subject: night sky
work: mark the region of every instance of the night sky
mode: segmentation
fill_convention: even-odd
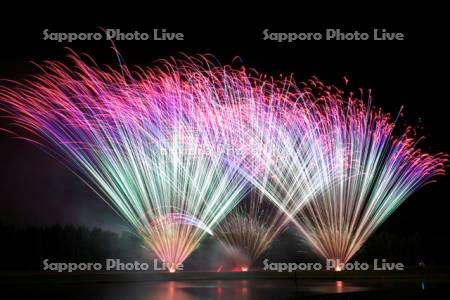
[[[436,17],[432,23],[416,25],[412,23],[390,24],[382,21],[367,25],[342,26],[335,23],[320,25],[293,22],[284,25],[248,24],[221,27],[213,25],[194,28],[164,23],[148,22],[144,20],[123,22],[95,22],[81,26],[71,25],[69,20],[63,23],[40,19],[27,26],[20,20],[8,20],[8,26],[1,26],[2,45],[0,49],[0,78],[19,79],[38,70],[29,61],[62,60],[68,63],[66,47],[89,54],[101,63],[117,64],[117,59],[110,48],[111,44],[106,41],[89,41],[69,43],[42,40],[42,31],[46,28],[54,32],[98,32],[98,26],[106,28],[119,28],[123,31],[135,31],[149,32],[156,28],[165,28],[169,31],[185,33],[185,41],[179,42],[133,41],[115,42],[128,65],[149,66],[156,60],[182,52],[187,54],[212,53],[224,64],[230,63],[236,56],[240,57],[244,65],[272,75],[293,73],[297,81],[305,80],[314,75],[326,83],[342,85],[344,75],[348,78],[353,89],[372,88],[375,104],[394,114],[404,105],[404,114],[399,125],[405,123],[415,125],[426,138],[420,145],[424,149],[433,153],[450,151],[448,135],[448,61],[449,47],[444,38],[445,33],[442,19]],[[103,201],[64,166],[45,153],[24,141],[12,138],[8,133],[0,132],[0,164],[1,168],[0,193],[0,222],[17,225],[34,225],[71,224],[102,227],[107,229],[120,230],[125,225]],[[449,234],[450,228],[446,223],[449,209],[449,176],[423,188],[406,201],[379,230],[402,232],[422,231],[432,235]],[[320,31],[338,26],[345,31],[372,31],[374,27],[405,33],[406,40],[378,42],[372,41],[301,41],[290,43],[280,43],[262,40],[262,31],[267,28],[274,32],[297,32]],[[11,128],[6,120],[1,119],[0,127]]]

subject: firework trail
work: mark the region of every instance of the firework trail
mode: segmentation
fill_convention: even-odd
[[[341,263],[346,263],[357,252],[372,233],[415,191],[430,181],[436,175],[444,175],[447,156],[441,153],[433,156],[420,151],[416,146],[411,127],[397,138],[394,133],[395,122],[392,121],[389,115],[370,107],[371,100],[369,93],[367,104],[357,99],[351,94],[347,96],[341,91],[331,87],[327,87],[314,79],[306,86],[311,92],[308,97],[315,97],[320,106],[320,121],[321,132],[328,137],[322,139],[326,144],[322,153],[328,164],[334,166],[333,172],[321,172],[327,185],[320,193],[315,195],[300,211],[295,222],[302,234],[310,243],[315,251],[325,258],[337,260]]]

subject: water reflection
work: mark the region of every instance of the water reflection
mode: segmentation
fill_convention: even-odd
[[[342,281],[314,281],[308,280],[297,282],[297,288],[294,281],[290,280],[220,280],[216,281],[199,281],[185,282],[181,281],[163,282],[153,282],[141,287],[145,292],[145,300],[183,300],[206,299],[232,300],[261,299],[284,299],[294,296],[342,293],[368,290],[368,288],[349,283]],[[137,287],[129,287],[134,289]]]
[[[343,291],[343,281],[339,280],[337,281],[336,282],[336,293],[342,293]]]
[[[157,299],[178,300],[189,300],[193,299],[192,296],[181,288],[177,287],[177,283],[173,281],[167,283],[168,287],[162,287],[153,289],[149,298],[146,299]],[[115,298],[110,298],[113,299]]]
[[[378,289],[382,286],[399,285],[391,281],[361,280],[357,281],[341,280],[318,280],[304,279],[292,280],[280,279],[278,280],[212,280],[170,281],[123,282],[113,283],[91,283],[59,285],[33,286],[17,288],[13,291],[21,296],[12,298],[25,298],[68,299],[99,299],[114,300],[118,299],[143,300],[201,300],[208,299],[231,300],[239,300],[254,299],[258,300],[275,299],[279,300],[286,299],[301,299],[302,297],[373,290]],[[425,289],[427,282],[416,280],[408,282],[408,291]]]

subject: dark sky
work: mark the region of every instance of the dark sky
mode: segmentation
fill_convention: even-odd
[[[164,58],[182,52],[189,54],[206,53],[214,54],[222,63],[230,63],[234,57],[239,56],[245,65],[272,75],[294,73],[297,80],[304,80],[313,75],[328,83],[340,85],[344,76],[350,79],[351,86],[356,89],[360,87],[373,89],[374,104],[394,113],[404,104],[404,120],[410,124],[423,125],[426,139],[421,145],[423,149],[435,152],[449,152],[448,125],[448,58],[449,48],[444,38],[446,34],[443,19],[437,17],[431,22],[417,24],[415,16],[411,16],[409,21],[389,22],[381,18],[374,22],[348,24],[344,25],[338,22],[319,25],[311,23],[291,22],[287,24],[264,22],[221,26],[210,23],[206,26],[188,27],[184,25],[151,22],[144,19],[115,22],[98,21],[78,26],[73,20],[57,23],[43,17],[27,24],[20,20],[8,20],[8,26],[0,26],[1,45],[0,50],[0,78],[19,79],[37,70],[28,62],[59,59],[68,63],[66,46],[76,51],[88,53],[101,63],[116,64],[117,61],[107,41],[90,41],[70,43],[60,43],[42,40],[42,31],[46,28],[53,32],[98,32],[98,26],[106,28],[119,28],[123,31],[151,32],[155,28],[165,28],[169,31],[185,33],[185,42],[126,41],[116,43],[127,63],[143,66],[151,65],[155,59]],[[38,149],[20,140],[13,139],[8,134],[0,133],[0,164],[1,168],[0,193],[0,221],[9,224],[29,225],[67,224],[94,225],[112,229],[122,228],[123,223],[99,198],[65,167]],[[443,225],[448,216],[449,180],[447,176],[424,188],[409,199],[382,228],[388,230],[412,231],[422,230],[440,234],[448,234],[448,226]],[[371,32],[375,28],[385,28],[391,31],[404,32],[406,41],[340,41],[309,41],[286,43],[262,41],[262,32],[266,27],[275,32],[301,32],[318,31],[323,32],[324,28],[338,28],[350,32],[355,30]],[[6,120],[0,120],[0,127],[8,127]]]

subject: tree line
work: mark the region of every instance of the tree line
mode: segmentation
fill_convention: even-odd
[[[140,237],[130,232],[118,233],[95,227],[89,228],[82,226],[64,225],[57,225],[46,227],[20,227],[0,224],[0,236],[2,241],[0,248],[0,270],[42,270],[43,259],[48,259],[53,262],[101,262],[108,258],[116,258],[123,261],[148,260],[150,251],[144,247],[144,244]],[[354,257],[355,260],[369,262],[376,258],[380,259],[384,258],[390,261],[401,262],[407,265],[414,266],[419,264],[443,266],[448,265],[447,256],[450,250],[450,236],[429,236],[418,233],[402,235],[386,232],[378,232],[371,237]],[[277,261],[285,259],[309,259],[306,252],[299,252],[292,247],[285,246],[295,242],[294,237],[285,234],[279,244],[276,242],[263,256]],[[192,261],[204,261],[208,253],[197,253],[203,249],[198,249],[191,257]],[[207,239],[204,243],[203,251],[217,249],[210,245],[215,242]],[[287,249],[293,249],[292,254],[280,250]],[[211,253],[216,258],[221,256],[216,253]],[[185,262],[190,265],[189,259]]]

